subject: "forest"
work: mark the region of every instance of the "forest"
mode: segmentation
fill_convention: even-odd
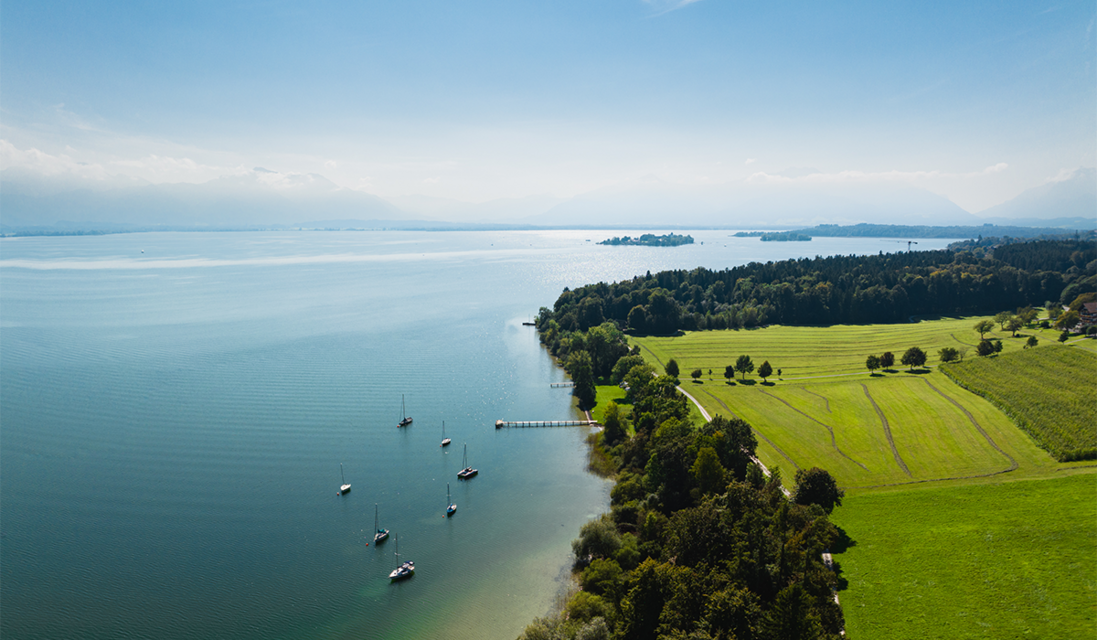
[[[633,420],[613,402],[607,405],[603,431],[594,438],[596,453],[608,459],[617,479],[611,494],[611,512],[584,525],[572,546],[581,590],[570,597],[560,614],[534,620],[520,637],[524,640],[565,640],[687,638],[698,640],[721,639],[838,638],[844,625],[841,609],[832,597],[839,578],[824,562],[822,554],[838,542],[841,534],[827,517],[843,496],[832,478],[823,469],[798,470],[795,490],[786,494],[778,471],[767,477],[754,459],[757,442],[749,423],[717,416],[697,429],[690,420],[686,398],[676,391],[677,379],[659,374],[635,353],[625,353],[612,367],[615,381],[623,371]]]
[[[995,312],[1006,308],[1066,304],[1082,293],[1097,289],[1097,243],[1086,240],[1041,240],[1000,246],[992,252],[959,250],[915,251],[864,256],[833,256],[750,264],[718,271],[701,268],[650,273],[617,283],[601,282],[563,291],[552,308],[541,308],[536,324],[549,344],[562,335],[611,322],[622,330],[641,335],[669,335],[679,331],[755,327],[771,324],[816,325],[906,322],[913,315],[959,315]]]

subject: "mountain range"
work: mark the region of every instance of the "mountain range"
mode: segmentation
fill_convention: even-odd
[[[282,173],[258,167],[202,183],[151,183],[118,177],[107,180],[33,174],[13,167],[0,172],[0,230],[57,228],[87,230],[115,227],[143,228],[366,227],[450,228],[461,225],[528,227],[646,228],[657,227],[789,228],[828,224],[970,225],[988,223],[1080,229],[1097,228],[1097,170],[1083,167],[1058,180],[1027,190],[1011,200],[974,215],[931,191],[900,182],[827,182],[815,169],[796,169],[732,183],[689,186],[669,183],[650,176],[565,199],[544,195],[472,203],[413,195],[386,200],[365,192],[341,187],[321,175]]]

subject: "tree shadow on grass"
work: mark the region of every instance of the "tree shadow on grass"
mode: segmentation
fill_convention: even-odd
[[[903,373],[911,375],[922,375],[931,373],[931,370],[927,368],[918,368],[920,369],[908,370],[903,371]]]
[[[881,373],[870,372],[870,377],[883,377],[885,376]]]
[[[737,383],[742,385],[751,386],[757,384],[757,381],[753,380],[741,380]]]
[[[760,385],[770,387],[775,386],[775,382],[764,381],[760,383],[762,384]]]
[[[703,385],[704,383],[704,381],[696,379],[695,379],[691,381],[693,384]]]
[[[730,386],[736,386],[737,383],[735,381],[729,380],[725,382],[727,383],[726,384]]]

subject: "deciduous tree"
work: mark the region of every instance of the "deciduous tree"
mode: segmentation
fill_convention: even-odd
[[[889,351],[885,351],[880,357],[880,362],[881,368],[885,369],[889,369],[894,366],[895,360],[894,355]]]
[[[735,366],[735,370],[743,375],[743,379],[745,380],[745,375],[753,371],[754,369],[754,365],[751,359],[748,355],[741,355],[737,360]]]
[[[702,377],[703,373],[704,372],[700,369],[696,369],[691,372],[691,376],[694,380],[698,380]]]
[[[611,446],[622,440],[625,435],[625,430],[619,407],[615,402],[611,400],[607,404],[605,408],[602,422],[604,429],[603,438],[604,442],[607,446]]]
[[[1007,311],[1002,311],[995,315],[993,319],[994,322],[1000,325],[1001,330],[1005,330],[1005,326],[1008,320],[1014,315]]]
[[[734,365],[729,365],[725,367],[724,377],[729,381],[733,378],[735,371]]]
[[[901,359],[901,363],[909,366],[911,371],[916,366],[920,367],[925,364],[927,357],[923,350],[918,347],[910,347],[904,354]]]
[[[1034,336],[1029,336],[1026,342],[1025,348],[1034,347],[1038,345],[1038,337]]]
[[[944,363],[952,362],[960,359],[960,355],[957,349],[952,347],[944,347],[938,351],[940,361]]]
[[[665,370],[666,374],[672,377],[677,378],[679,374],[679,368],[678,364],[675,359],[671,358],[665,365]]]
[[[976,348],[976,351],[979,356],[988,356],[995,353],[994,346],[990,340],[983,339],[979,342]]]
[[[983,339],[984,334],[993,330],[994,321],[985,319],[977,322],[974,326],[974,330],[980,334],[980,339]]]
[[[795,477],[796,487],[793,496],[793,501],[799,504],[817,504],[823,508],[826,513],[830,514],[835,506],[840,506],[844,491],[840,489],[832,476],[826,470],[816,467],[797,470]]]
[[[866,360],[866,367],[870,372],[871,375],[875,370],[880,368],[880,358],[875,355],[869,355]]]
[[[1012,336],[1016,337],[1016,332],[1020,329],[1024,327],[1025,323],[1019,316],[1012,316],[1006,321],[1005,325],[1006,329],[1011,331]]]
[[[768,361],[764,361],[760,366],[758,370],[758,375],[763,378],[765,382],[767,378],[773,374],[773,370],[771,366]]]

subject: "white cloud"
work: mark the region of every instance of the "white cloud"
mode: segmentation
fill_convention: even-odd
[[[756,158],[747,158],[744,163],[745,165],[749,165],[754,163],[756,162]]]
[[[77,162],[68,154],[51,155],[36,148],[22,150],[17,148],[7,140],[0,138],[0,170],[12,168],[18,168],[45,176],[55,176],[69,174],[85,179],[102,181],[110,177],[105,168],[101,164]]]

